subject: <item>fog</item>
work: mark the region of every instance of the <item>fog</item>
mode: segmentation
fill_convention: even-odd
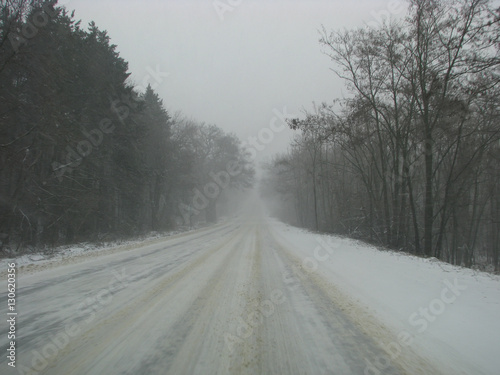
[[[226,131],[233,132],[243,141],[251,142],[251,137],[258,137],[262,128],[268,128],[278,112],[291,116],[300,114],[304,107],[313,102],[329,102],[346,94],[341,82],[331,70],[333,65],[322,52],[319,43],[319,31],[323,25],[327,30],[377,24],[388,15],[397,16],[404,14],[405,5],[404,1],[359,0],[346,2],[338,0],[292,1],[164,1],[73,0],[61,2],[84,24],[94,20],[99,28],[107,30],[122,57],[129,62],[131,81],[140,88],[150,84],[164,101],[165,107],[171,112],[179,111],[195,120],[217,125]],[[283,126],[270,140],[261,132],[257,160],[267,160],[272,154],[286,150],[293,132]]]
[[[486,0],[282,1],[208,0],[200,1],[83,1],[18,0],[0,2],[0,271],[7,287],[2,301],[7,317],[0,343],[8,352],[0,361],[0,373],[73,374],[436,374],[498,374],[500,333],[500,106],[500,6]]]

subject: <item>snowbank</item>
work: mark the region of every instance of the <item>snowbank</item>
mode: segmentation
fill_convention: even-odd
[[[86,243],[82,243],[71,245],[60,246],[52,249],[27,253],[9,258],[4,258],[0,259],[0,275],[4,275],[8,267],[7,264],[14,262],[19,271],[26,273],[31,273],[46,268],[64,263],[74,262],[107,253],[131,249],[135,248],[135,245],[160,240],[181,232],[179,231],[171,231],[173,232],[161,233],[153,232],[146,236],[131,240],[123,240],[98,244]]]
[[[357,241],[332,236],[315,234],[271,220],[271,228],[276,238],[291,248],[302,262],[303,268],[311,272],[316,272],[350,297],[367,312],[388,328],[392,335],[389,342],[387,337],[381,342],[392,357],[403,355],[405,350],[413,350],[433,362],[438,363],[445,373],[478,375],[483,374],[495,375],[500,373],[500,276],[458,267],[432,259],[425,259],[395,252],[383,251]],[[384,360],[374,359],[367,362],[366,374],[383,374]]]

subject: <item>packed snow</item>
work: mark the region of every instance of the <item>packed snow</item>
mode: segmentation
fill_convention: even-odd
[[[243,374],[270,373],[291,374],[304,373],[327,374],[453,374],[496,375],[500,366],[500,277],[401,253],[386,251],[353,240],[309,232],[289,226],[265,216],[255,206],[251,216],[234,218],[211,227],[101,249],[74,247],[49,259],[41,255],[17,258],[19,314],[17,352],[21,372],[8,368],[3,357],[0,365],[14,373],[67,374],[69,370],[78,373],[142,373]],[[58,345],[52,352],[47,348],[52,342]],[[12,259],[1,262],[4,270]],[[7,344],[4,334],[0,339],[3,346]],[[7,305],[2,298],[2,310]]]
[[[384,251],[354,240],[312,233],[272,220],[273,231],[279,234],[281,240],[301,258],[306,271],[319,274],[355,301],[367,314],[371,314],[393,333],[383,344],[392,356],[403,356],[406,350],[411,349],[438,363],[448,374],[498,374],[500,370],[500,357],[497,352],[500,347],[500,276],[446,264],[433,258],[427,259],[390,251]],[[374,359],[374,370],[370,374],[383,373],[383,362],[376,364]]]

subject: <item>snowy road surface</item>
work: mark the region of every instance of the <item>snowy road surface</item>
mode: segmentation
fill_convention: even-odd
[[[412,347],[399,348],[394,345],[395,336],[371,315],[358,308],[355,303],[319,272],[314,272],[317,265],[300,256],[287,241],[286,234],[274,222],[257,215],[249,218],[238,219],[207,228],[173,236],[166,239],[131,249],[93,257],[80,262],[72,262],[18,277],[18,299],[16,369],[8,368],[4,354],[0,362],[2,374],[218,374],[435,374],[446,373],[413,351]],[[325,259],[331,249],[324,247],[322,252],[316,251],[317,259]],[[2,348],[7,347],[6,331],[2,331],[0,341]],[[7,304],[6,296],[2,295],[1,304],[3,310]]]

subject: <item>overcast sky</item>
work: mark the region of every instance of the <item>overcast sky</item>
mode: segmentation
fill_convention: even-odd
[[[292,133],[289,129],[280,131],[278,112],[291,116],[300,114],[302,109],[310,109],[313,103],[328,102],[347,94],[341,82],[330,69],[334,66],[322,52],[318,42],[321,25],[329,29],[350,28],[378,22],[383,14],[402,15],[406,3],[401,0],[287,0],[252,1],[248,0],[135,0],[65,0],[58,2],[75,11],[75,19],[82,19],[82,26],[93,20],[101,30],[107,30],[122,57],[129,62],[132,82],[141,87],[150,83],[163,100],[166,108],[172,113],[179,111],[196,120],[218,125],[225,130],[234,133],[243,141],[255,136],[259,141],[258,160],[268,159],[273,153],[285,151]],[[270,129],[273,121],[273,131],[263,129]]]

